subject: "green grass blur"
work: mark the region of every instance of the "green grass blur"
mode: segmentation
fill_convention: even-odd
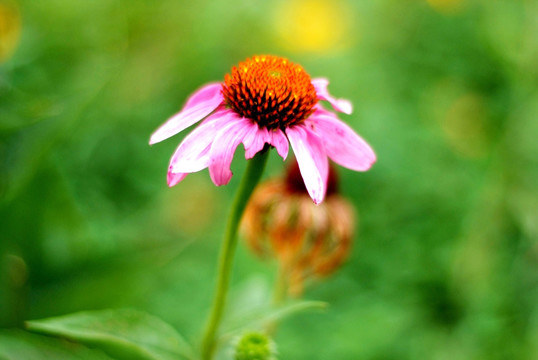
[[[166,172],[170,155],[187,132],[151,147],[147,144],[152,131],[181,107],[190,93],[209,81],[220,81],[233,65],[251,55],[265,53],[283,56],[302,65],[314,77],[328,77],[332,94],[353,101],[354,114],[340,116],[373,146],[379,161],[366,174],[340,169],[341,189],[357,208],[360,223],[353,249],[345,266],[334,275],[306,289],[305,298],[326,301],[331,305],[326,313],[304,313],[284,321],[275,338],[281,359],[452,359],[538,359],[538,2],[519,0],[237,1],[61,0],[0,0],[0,256],[1,260],[0,319],[3,326],[83,310],[132,307],[163,318],[195,343],[205,322],[213,291],[217,252],[227,213],[245,164],[241,147],[231,165],[235,175],[228,187],[213,187],[206,171],[191,175],[171,190],[166,185]],[[232,292],[252,280],[272,282],[275,264],[258,260],[241,244],[235,263]],[[272,153],[266,177],[279,175],[285,167]]]

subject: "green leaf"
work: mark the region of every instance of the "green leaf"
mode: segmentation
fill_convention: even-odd
[[[142,312],[131,310],[103,310],[101,311],[90,311],[71,314],[59,317],[27,322],[27,328],[32,331],[50,335],[59,336],[101,349],[112,356],[119,359],[150,359],[161,360],[194,359],[193,351],[187,343],[170,325],[155,317]]]
[[[80,344],[74,343],[61,339],[57,339],[35,334],[32,334],[22,330],[0,330],[0,359],[5,360],[18,360],[22,359],[27,360],[55,359],[70,360],[108,360],[112,359],[99,350],[95,350],[89,349]]]
[[[277,307],[257,309],[245,314],[240,317],[226,321],[223,331],[223,335],[224,337],[238,333],[247,329],[258,328],[274,323],[278,322],[288,317],[301,312],[308,311],[317,311],[326,309],[328,305],[326,302],[318,301],[309,301],[304,300],[300,301],[296,301]]]

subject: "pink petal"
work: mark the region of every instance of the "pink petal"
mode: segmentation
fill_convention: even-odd
[[[170,162],[169,172],[174,173],[189,173],[199,171],[209,166],[210,160],[209,154],[212,142],[218,134],[227,124],[228,117],[235,115],[231,110],[224,109],[220,109],[210,116],[188,135],[183,140],[173,155]]]
[[[169,171],[167,175],[167,182],[169,187],[173,187],[174,186],[183,180],[187,175],[187,173],[173,173]]]
[[[169,119],[152,134],[149,143],[152,144],[162,141],[176,134],[207,116],[219,106],[224,101],[221,91],[222,87],[220,83],[211,83],[197,90],[189,99],[181,111]]]
[[[342,112],[348,114],[352,114],[352,105],[350,101],[343,99],[336,99],[332,97],[329,93],[327,88],[329,83],[328,79],[321,78],[312,79],[312,84],[314,85],[317,95],[320,100],[325,100],[329,102],[336,111]]]
[[[302,125],[296,125],[285,130],[294,151],[306,188],[314,203],[318,204],[323,201],[326,191],[328,175],[328,161],[322,141],[318,135],[306,126]]]
[[[333,161],[345,167],[358,171],[364,171],[369,169],[376,160],[376,155],[370,146],[346,124],[340,120],[333,114],[326,112],[315,112],[307,119],[314,124],[316,133],[321,137],[327,154]]]
[[[230,181],[232,174],[230,167],[236,148],[243,140],[246,134],[252,129],[250,120],[244,118],[240,118],[233,112],[234,116],[231,116],[226,120],[227,124],[214,139],[210,152],[210,159],[211,157],[209,168],[210,176],[215,185],[219,186],[227,184]]]
[[[288,139],[287,139],[285,134],[279,129],[275,129],[277,130],[272,130],[269,134],[270,136],[268,141],[267,142],[276,148],[277,151],[280,156],[285,160],[288,154],[289,148]]]
[[[336,114],[324,108],[321,103],[318,102],[314,107],[314,112],[318,114],[322,114],[336,116]]]
[[[250,121],[249,121],[251,129],[249,131],[245,136],[243,142],[245,149],[245,158],[249,159],[253,158],[255,154],[262,150],[269,137],[269,133],[266,127],[259,127],[258,125]]]

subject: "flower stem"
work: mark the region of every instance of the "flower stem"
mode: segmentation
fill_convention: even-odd
[[[262,175],[269,152],[267,148],[258,153],[249,161],[235,197],[231,212],[228,221],[225,236],[220,250],[218,267],[216,291],[210,315],[202,341],[201,350],[202,360],[209,360],[212,358],[216,344],[216,334],[222,317],[229,285],[232,265],[235,251],[237,244],[237,230],[245,208],[251,195]]]
[[[289,273],[289,267],[285,264],[281,263],[278,264],[277,275],[275,282],[272,303],[274,307],[280,306],[286,299],[288,294],[289,280],[288,281]]]
[[[289,267],[282,263],[278,263],[277,275],[275,281],[273,293],[272,303],[272,307],[276,309],[280,306],[287,300],[289,283],[288,276]],[[268,336],[274,336],[277,329],[278,324],[278,320],[273,320],[268,323],[265,329]]]

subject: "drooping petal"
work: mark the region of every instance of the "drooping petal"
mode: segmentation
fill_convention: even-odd
[[[276,148],[277,152],[283,159],[284,160],[286,159],[288,154],[289,148],[288,140],[282,130],[278,129],[277,129],[270,131],[270,137],[268,141],[269,143],[270,144]]]
[[[328,101],[336,111],[342,112],[348,114],[352,114],[352,105],[350,101],[343,99],[336,99],[330,95],[327,88],[329,83],[328,79],[322,78],[311,79],[313,84],[319,99]]]
[[[227,119],[227,126],[222,129],[214,140],[210,152],[210,159],[209,170],[210,176],[214,184],[218,186],[225,185],[230,181],[232,174],[230,167],[236,148],[243,140],[245,136],[251,129],[251,121],[244,118],[239,118],[237,114],[233,113],[234,114]]]
[[[249,126],[248,124],[249,129],[245,134],[242,141],[245,148],[246,149],[249,147],[251,147],[256,139],[256,135],[258,131],[258,127],[254,122],[250,122]]]
[[[219,106],[224,100],[221,91],[222,85],[219,83],[211,83],[197,90],[189,99],[181,111],[169,119],[152,134],[150,138],[150,145],[166,139],[176,134],[207,116]]]
[[[335,113],[330,111],[326,109],[325,108],[322,104],[318,102],[314,107],[313,109],[315,114],[323,114],[328,115],[337,116]]]
[[[318,204],[323,201],[326,191],[328,175],[328,161],[322,141],[318,135],[306,126],[302,125],[298,125],[286,129],[286,133],[288,137],[296,157],[302,177],[304,181],[307,190],[314,203]]]
[[[167,182],[169,187],[172,187],[176,185],[184,179],[188,174],[186,173],[173,173],[169,171],[167,175]]]
[[[243,140],[243,142],[245,149],[245,158],[250,159],[254,157],[254,155],[263,149],[266,142],[268,142],[269,133],[266,127],[259,127],[258,125],[250,121],[249,120],[251,128]]]
[[[188,135],[185,138],[180,144],[170,160],[169,172],[176,173],[189,173],[199,171],[209,166],[210,160],[209,152],[213,141],[218,134],[227,124],[227,119],[233,111],[225,109],[219,109],[205,120]]]
[[[314,112],[307,120],[313,124],[316,131],[322,140],[327,154],[332,160],[341,165],[350,169],[358,171],[366,171],[376,162],[376,156],[372,148],[346,124],[340,120],[333,114],[326,112]]]

